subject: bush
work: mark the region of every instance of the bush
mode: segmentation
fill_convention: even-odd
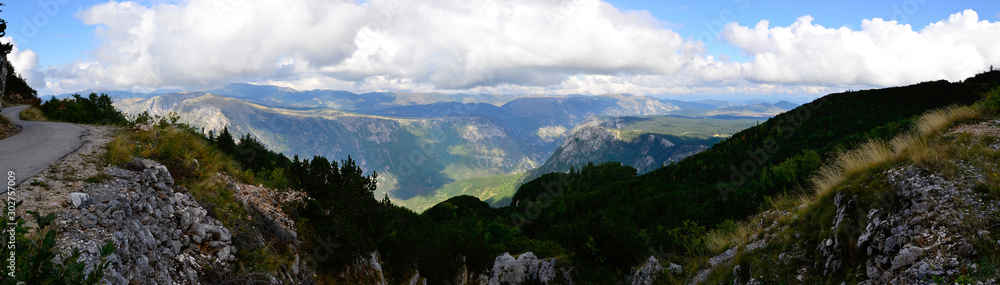
[[[96,93],[91,93],[87,98],[74,94],[72,99],[51,99],[40,106],[45,116],[52,120],[75,123],[109,125],[124,125],[130,123],[125,115],[114,107],[112,100],[108,95],[102,93],[99,97]]]
[[[48,118],[44,114],[44,113],[40,108],[36,106],[32,106],[22,111],[19,116],[22,120],[37,121],[48,121]]]
[[[1000,88],[993,90],[987,94],[984,103],[984,112],[995,115],[1000,114]]]

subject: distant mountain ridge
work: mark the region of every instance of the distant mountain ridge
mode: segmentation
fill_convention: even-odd
[[[706,149],[732,134],[756,124],[758,119],[723,119],[699,117],[664,116],[630,116],[626,117],[593,117],[569,131],[570,135],[543,165],[527,173],[526,180],[534,179],[546,173],[559,172],[567,172],[572,168],[579,168],[590,163],[618,162],[636,169],[638,174],[643,174],[683,159]]]
[[[442,199],[432,192],[448,184],[464,190],[455,183],[469,179],[499,176],[508,177],[542,167],[541,171],[565,171],[565,167],[588,162],[618,161],[648,171],[702,150],[739,129],[731,129],[694,139],[682,128],[656,131],[669,122],[650,123],[651,118],[686,111],[668,100],[622,94],[595,96],[538,96],[413,94],[407,93],[356,93],[329,90],[299,91],[281,87],[233,84],[217,91],[226,95],[204,92],[171,93],[158,96],[118,99],[115,106],[130,114],[147,113],[164,116],[172,112],[181,116],[180,122],[217,132],[227,125],[236,135],[251,134],[271,149],[292,156],[310,157],[316,155],[337,158],[353,157],[364,170],[379,172],[381,180],[379,189],[398,201],[420,196],[433,197],[428,203]],[[623,132],[640,140],[603,139],[609,136],[574,137],[574,142],[567,144],[567,138],[584,128],[580,125],[594,118],[609,121],[629,120],[644,127],[610,131]],[[689,112],[683,116],[671,119],[670,125],[679,120],[716,120],[702,116],[705,112]],[[578,140],[596,140],[582,143],[596,147],[590,152],[579,152]],[[490,192],[511,194],[513,189]],[[707,102],[689,106],[711,106]],[[510,201],[497,196],[493,201]],[[741,113],[745,109],[731,109]]]

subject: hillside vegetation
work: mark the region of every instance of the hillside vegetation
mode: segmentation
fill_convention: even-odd
[[[635,168],[639,174],[644,174],[680,160],[706,149],[730,135],[759,123],[761,119],[719,119],[707,117],[651,116],[625,116],[623,117],[594,117],[580,124],[570,131],[566,139],[541,166],[528,172],[528,180],[537,178],[543,174],[554,172],[567,172],[572,168],[579,168],[589,163],[617,162]]]
[[[262,234],[266,243],[241,247],[237,253],[237,269],[212,276],[238,276],[238,280],[261,280],[259,274],[273,275],[292,266],[295,253],[314,261],[321,283],[358,282],[344,279],[338,274],[355,265],[358,257],[377,251],[382,257],[384,273],[393,280],[403,280],[419,270],[421,276],[433,280],[450,280],[463,263],[477,268],[488,266],[494,256],[502,252],[526,250],[523,244],[538,244],[533,241],[515,237],[515,230],[500,218],[473,226],[462,223],[436,223],[432,218],[392,204],[386,199],[376,199],[374,192],[378,173],[366,176],[351,157],[335,162],[319,156],[310,159],[288,158],[268,150],[252,136],[245,136],[237,143],[226,128],[219,136],[204,137],[188,126],[171,124],[169,119],[160,118],[151,130],[122,134],[108,146],[108,161],[113,164],[127,163],[133,156],[153,159],[166,165],[178,184],[188,188],[194,197],[228,228],[234,229],[234,240],[255,240]],[[260,183],[288,191],[303,191],[309,198],[304,203],[286,206],[285,210],[297,219],[297,237],[304,244],[298,252],[290,252],[289,241],[280,236],[269,236],[266,228],[256,228],[244,222],[254,213],[238,202],[215,173],[224,173],[251,184]],[[462,263],[456,256],[471,256]],[[337,244],[336,250],[327,249],[331,243]],[[318,251],[323,257],[314,256]]]
[[[731,220],[741,220],[766,208],[772,197],[803,195],[812,191],[811,177],[825,161],[835,156],[839,149],[848,149],[874,139],[888,140],[910,129],[914,120],[927,111],[952,105],[970,105],[999,83],[997,71],[970,78],[965,83],[930,82],[904,87],[832,94],[771,119],[759,125],[740,132],[707,150],[677,163],[641,176],[634,176],[634,169],[611,164],[589,167],[567,174],[548,174],[521,187],[512,200],[517,206],[505,210],[525,236],[538,239],[552,240],[578,255],[577,268],[587,268],[582,274],[593,280],[610,280],[627,272],[644,258],[653,255],[679,263],[706,252],[704,236],[709,229],[735,227]]]
[[[857,246],[859,234],[837,228],[837,224],[853,224],[862,230],[875,208],[889,212],[918,204],[892,204],[876,207],[892,189],[891,180],[915,176],[931,178],[928,173],[959,173],[969,164],[982,173],[996,173],[996,139],[946,131],[956,122],[970,122],[996,113],[1000,72],[989,72],[958,83],[930,82],[903,87],[832,94],[726,138],[706,151],[644,175],[618,163],[591,164],[565,173],[548,173],[519,187],[510,206],[496,209],[472,196],[451,197],[420,214],[375,197],[378,173],[366,174],[350,156],[339,161],[317,156],[309,159],[289,158],[269,150],[252,136],[243,136],[238,142],[226,128],[218,135],[204,136],[192,128],[160,118],[154,128],[121,135],[108,148],[108,162],[118,164],[133,156],[152,158],[166,165],[172,175],[229,228],[250,236],[265,230],[240,224],[246,212],[219,183],[216,173],[226,173],[245,182],[306,193],[309,198],[305,203],[285,207],[297,221],[297,237],[303,244],[300,257],[314,261],[320,283],[358,283],[345,273],[361,258],[376,253],[381,270],[392,283],[404,283],[417,275],[430,283],[444,283],[466,273],[469,280],[492,269],[500,254],[532,252],[541,257],[556,257],[555,266],[572,269],[575,284],[612,284],[628,277],[651,256],[679,267],[652,272],[660,283],[680,283],[692,279],[713,282],[803,282],[809,280],[825,283],[899,277],[901,269],[873,277]],[[279,240],[245,247],[237,254],[240,266],[233,273],[248,279],[286,269],[292,254]],[[967,239],[977,253],[963,256],[956,268],[975,263],[982,270],[944,276],[953,280],[983,279],[996,274],[996,234],[986,232]],[[988,178],[968,188],[985,200],[995,199],[997,178]],[[978,221],[967,215],[959,229],[980,229],[997,222],[994,215]],[[785,258],[790,266],[769,266]],[[912,165],[923,170],[914,170],[898,165]],[[328,244],[337,244],[337,250],[329,251]],[[552,282],[566,282],[559,275]],[[871,232],[885,233],[880,227]]]
[[[1000,198],[1000,167],[996,163],[1000,158],[1000,120],[996,119],[1000,112],[1000,94],[994,88],[983,102],[970,106],[950,107],[929,112],[920,117],[910,131],[898,135],[889,140],[874,139],[838,154],[812,178],[815,192],[793,196],[783,196],[773,199],[765,211],[728,230],[712,231],[706,242],[709,252],[691,264],[696,268],[704,268],[695,279],[707,283],[795,283],[802,282],[883,284],[888,283],[922,283],[969,284],[979,282],[995,282],[1000,276],[1000,236],[993,229],[1000,220],[1000,209],[995,205]]]
[[[435,205],[451,198],[461,196],[471,196],[486,202],[492,207],[500,207],[508,205],[512,196],[520,184],[525,173],[518,173],[509,175],[481,177],[466,179],[448,184],[436,190],[430,195],[421,195],[408,199],[399,201],[395,203],[418,212],[422,212]]]

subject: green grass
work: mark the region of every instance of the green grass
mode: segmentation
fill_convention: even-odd
[[[457,181],[430,192],[433,195],[421,195],[405,200],[393,201],[397,204],[415,211],[422,212],[435,205],[452,197],[463,195],[467,195],[476,197],[494,207],[503,206],[509,203],[509,198],[513,196],[525,173],[517,173],[518,174],[492,176],[466,179]]]
[[[735,133],[753,126],[766,119],[719,119],[699,117],[653,116],[639,116],[637,117],[625,117],[626,120],[634,120],[633,123],[618,130],[622,133],[626,133],[629,131],[639,131],[643,133],[665,134],[681,137],[688,137],[702,139],[723,136],[727,137]],[[623,137],[628,137],[628,135],[623,135]]]
[[[104,161],[113,165],[123,165],[131,161],[132,157],[139,157],[153,159],[165,165],[168,169],[178,185],[187,188],[194,198],[209,211],[212,216],[234,231],[234,240],[243,236],[251,237],[256,234],[254,229],[245,228],[245,222],[253,213],[239,202],[217,174],[224,173],[239,180],[256,184],[252,174],[239,168],[233,158],[223,153],[194,130],[167,125],[157,125],[150,131],[121,133],[107,145]],[[276,251],[266,247],[261,248],[238,248],[236,273],[245,274],[275,274],[279,268],[291,266],[292,253],[286,250]],[[86,181],[100,181],[102,177],[96,176]]]
[[[109,174],[104,173],[100,173],[100,174],[94,176],[86,179],[85,181],[89,183],[102,183],[110,179],[111,178]]]
[[[454,145],[452,146],[448,146],[447,151],[449,154],[459,156],[468,156],[470,155],[468,149],[463,145]]]
[[[501,169],[486,167],[471,166],[461,162],[453,162],[446,165],[445,169],[440,172],[453,181],[460,181],[470,179],[504,175],[504,173]]]

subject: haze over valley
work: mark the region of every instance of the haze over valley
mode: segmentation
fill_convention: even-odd
[[[1000,275],[1000,1],[971,0],[715,1],[579,0],[76,0],[0,1],[0,172],[5,174],[0,284],[397,284],[422,285],[629,284],[998,284]]]
[[[635,167],[644,173],[689,156],[736,132],[796,106],[786,101],[776,103],[709,101],[689,102],[628,95],[576,96],[460,95],[392,93],[355,94],[347,91],[297,91],[286,88],[233,84],[225,88],[202,92],[168,93],[147,98],[120,98],[115,106],[132,116],[145,112],[160,116],[178,115],[181,121],[217,134],[226,126],[238,137],[250,133],[269,148],[289,156],[353,157],[365,171],[380,173],[379,197],[388,194],[394,201],[421,212],[439,202],[458,195],[473,195],[495,206],[506,206],[519,183],[545,173],[578,168],[587,164],[614,161]],[[476,182],[484,179],[500,185],[485,187]]]

